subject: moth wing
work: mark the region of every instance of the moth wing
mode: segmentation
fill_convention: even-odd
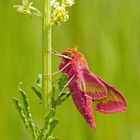
[[[96,106],[96,110],[101,112],[103,113],[110,114],[116,112],[125,112],[127,107],[126,99],[125,98],[121,93],[121,92],[116,89],[104,81],[100,78],[99,77],[100,82],[101,80],[102,82],[106,87],[108,91],[108,96],[102,99],[97,101],[96,104],[97,102]]]
[[[85,95],[86,96],[88,96],[94,100],[105,98],[107,95],[108,97],[108,93],[106,87],[93,73],[86,69],[85,69],[80,73],[82,73],[80,79],[81,77],[81,80],[80,87],[82,91]]]
[[[80,92],[79,93],[77,92],[78,93],[73,93],[72,96],[74,102],[80,112],[87,122],[93,129],[95,132],[96,130],[96,125],[94,120],[94,116],[93,107],[92,99],[86,96]]]
[[[70,84],[69,83],[69,88],[74,102],[77,108],[80,112],[87,122],[94,130],[95,132],[96,130],[96,126],[94,118],[93,105],[92,99],[89,97],[85,96],[85,95],[81,90],[79,87],[79,83],[80,79],[75,78],[75,80],[74,78]]]

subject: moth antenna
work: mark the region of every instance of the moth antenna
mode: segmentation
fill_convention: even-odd
[[[65,55],[60,54],[56,52],[52,51],[51,53],[62,58],[65,58],[70,60],[73,59]]]

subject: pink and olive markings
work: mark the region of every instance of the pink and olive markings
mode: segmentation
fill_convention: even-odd
[[[82,115],[94,130],[96,130],[96,125],[94,119],[93,106],[93,102],[97,103],[96,104],[96,110],[101,112],[103,113],[110,114],[116,112],[125,112],[127,107],[127,104],[125,98],[121,93],[121,92],[116,89],[91,72],[90,71],[88,67],[88,64],[85,58],[78,50],[74,48],[75,49],[68,49],[63,52],[61,55],[70,57],[71,59],[66,58],[68,57],[62,57],[62,61],[60,65],[60,70],[64,67],[69,63],[71,63],[61,72],[68,74],[69,76],[68,80],[72,79],[68,86],[70,90],[73,100],[78,109],[81,113]],[[73,79],[71,78],[74,77]]]
[[[95,100],[104,98],[104,97],[108,96],[108,92],[106,87],[93,73],[86,69],[83,69],[82,72],[82,76],[81,74],[82,79],[80,83],[81,83],[83,92],[90,97]]]
[[[109,114],[116,112],[126,112],[127,107],[127,103],[125,97],[121,94],[122,93],[104,81],[100,78],[98,77],[101,81],[106,87],[108,91],[109,95],[105,98],[101,100],[97,101],[96,110],[97,110],[104,113]]]

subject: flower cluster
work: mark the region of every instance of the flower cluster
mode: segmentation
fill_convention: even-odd
[[[14,8],[16,8],[18,12],[26,15],[33,15],[42,16],[41,12],[36,8],[32,6],[33,4],[33,2],[29,2],[28,0],[22,0],[22,1],[21,5],[14,5]]]
[[[55,24],[59,25],[64,22],[66,22],[69,18],[69,16],[67,8],[73,6],[75,2],[73,1],[75,0],[50,0],[51,2],[51,25]],[[33,2],[29,2],[29,0],[22,0],[22,3],[19,5],[14,5],[14,8],[16,8],[18,12],[23,14],[26,15],[31,15],[31,16],[33,15],[42,16],[41,12],[36,8],[32,6],[33,4]]]
[[[75,4],[74,0],[60,0],[62,1],[58,0],[51,0],[52,11],[51,18],[51,23],[54,24],[54,23],[60,25],[61,23],[66,22],[69,18],[67,7],[70,7]]]

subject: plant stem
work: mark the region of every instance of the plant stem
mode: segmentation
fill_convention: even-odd
[[[43,72],[42,81],[43,94],[44,98],[43,112],[44,116],[43,114],[44,118],[49,111],[51,107],[51,101],[52,85],[52,75],[51,77],[52,69],[52,64],[51,47],[51,23],[50,25],[51,21],[51,1],[49,0],[44,0],[44,5],[43,18],[42,33],[43,31],[42,50],[42,59],[43,63],[42,74]]]

